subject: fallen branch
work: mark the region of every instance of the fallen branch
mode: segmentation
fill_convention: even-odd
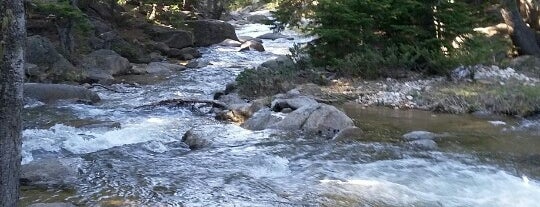
[[[157,107],[162,106],[177,107],[184,106],[188,104],[199,104],[197,103],[203,104],[212,105],[210,106],[222,109],[228,109],[227,105],[221,102],[214,100],[210,100],[190,99],[168,99],[170,100],[165,100],[154,103],[144,105],[136,107],[136,109],[142,108]]]

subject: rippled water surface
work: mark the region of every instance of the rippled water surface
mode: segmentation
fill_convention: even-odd
[[[130,93],[116,93],[96,88],[104,102],[93,106],[74,104],[59,106],[34,106],[26,108],[28,129],[24,131],[24,162],[49,157],[81,157],[86,161],[81,173],[82,184],[73,192],[52,190],[48,191],[26,190],[22,196],[25,203],[66,200],[81,206],[427,206],[484,206],[488,207],[501,206],[540,206],[540,144],[539,121],[492,117],[488,118],[434,114],[416,111],[398,111],[387,109],[364,109],[356,105],[341,106],[365,132],[362,136],[348,142],[340,142],[302,135],[294,132],[265,131],[255,132],[243,129],[235,125],[215,121],[211,116],[186,108],[173,108],[135,109],[135,107],[161,100],[183,97],[210,99],[215,91],[221,90],[245,68],[253,67],[280,54],[287,54],[292,43],[310,40],[295,34],[295,40],[265,40],[266,52],[236,52],[237,48],[211,47],[201,49],[204,54],[202,59],[213,63],[208,67],[183,71],[156,83],[134,87],[127,85],[116,85],[121,89]],[[400,135],[413,130],[426,130],[449,135],[437,140],[437,150],[422,150],[401,142]],[[192,151],[179,141],[183,134],[194,126],[217,138],[213,147]],[[90,119],[118,121],[123,126],[119,129],[82,129],[59,123],[73,119]],[[250,24],[238,27],[237,36],[257,36],[269,31],[267,26]]]

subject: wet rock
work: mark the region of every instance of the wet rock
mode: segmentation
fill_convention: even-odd
[[[261,64],[260,66],[263,67],[270,69],[287,68],[293,68],[294,66],[294,62],[289,57],[285,56],[279,56],[275,59],[269,60]]]
[[[178,49],[174,48],[170,49],[167,53],[167,56],[174,58],[177,58],[181,60],[190,60],[195,58],[199,58],[202,56],[200,52],[196,49],[195,48],[187,47],[188,48]]]
[[[30,205],[27,207],[76,207],[76,206],[70,203],[38,203]]]
[[[130,73],[131,66],[130,62],[125,58],[114,52],[115,51],[102,49],[93,52],[89,54],[84,57],[81,64],[84,69],[89,72],[89,78],[93,80],[102,81],[109,78],[110,76],[126,74]]]
[[[422,140],[426,140],[424,139],[430,140],[434,139],[442,135],[426,131],[413,131],[403,135],[402,138],[407,141]]]
[[[47,159],[43,159],[31,161],[30,163],[21,166],[21,184],[24,186],[32,186],[48,188],[51,187],[58,187],[72,189],[79,183],[79,171],[81,171],[84,161],[80,158],[51,158]]]
[[[220,43],[219,44],[220,46],[231,47],[239,47],[243,44],[239,41],[230,39],[226,39]]]
[[[248,36],[239,36],[238,38],[240,42],[253,41],[254,41],[258,42],[262,44],[263,42],[263,40],[261,39]]]
[[[281,121],[269,127],[272,128],[286,130],[302,130],[309,133],[313,133],[327,137],[333,137],[340,131],[348,127],[354,126],[353,121],[346,115],[344,113],[333,106],[322,104],[311,104],[313,105],[304,106],[290,113]]]
[[[86,119],[81,119],[77,120],[71,120],[64,124],[78,128],[92,129],[101,128],[111,129],[116,128],[121,128],[121,124],[119,122],[113,121],[96,120]]]
[[[165,57],[160,54],[156,52],[152,52],[149,54],[150,62],[161,62],[166,60],[166,57]]]
[[[129,73],[132,74],[140,75],[141,74],[146,74],[147,72],[146,70],[148,65],[146,64],[132,64],[132,66]]]
[[[362,138],[363,132],[361,129],[355,126],[350,126],[338,132],[332,139],[332,140],[337,141],[354,141],[359,140]]]
[[[438,147],[437,143],[434,141],[430,139],[422,139],[418,140],[415,140],[407,142],[410,146],[423,150],[436,150]]]
[[[187,31],[158,26],[151,26],[146,31],[154,41],[162,42],[170,48],[177,48],[179,49],[192,46],[194,45],[194,40],[193,33]]]
[[[151,74],[170,73],[176,71],[181,71],[186,69],[187,68],[181,65],[168,63],[164,62],[151,62],[146,68],[146,72]]]
[[[26,83],[24,86],[24,94],[25,98],[35,99],[36,100],[47,103],[50,103],[62,100],[70,100],[85,101],[93,103],[99,102],[101,100],[98,94],[90,90],[80,86],[75,86],[63,84],[52,84],[30,83]]]
[[[213,44],[217,44],[227,39],[238,40],[235,31],[234,27],[230,24],[226,22],[217,20],[196,20],[194,21],[186,21],[186,24],[193,30],[194,38],[194,42],[195,46],[209,46]]]
[[[247,101],[246,101],[239,96],[239,95],[235,93],[233,93],[229,94],[223,95],[218,98],[218,102],[219,101],[225,104],[231,106],[229,105],[238,104],[247,104]]]
[[[261,52],[265,51],[265,50],[264,46],[260,43],[256,41],[250,41],[252,40],[248,41],[247,41],[241,44],[239,52],[240,51],[242,51],[253,50]]]
[[[78,82],[83,80],[88,76],[84,70],[75,67],[55,49],[54,45],[46,38],[38,35],[27,38],[26,46],[27,44],[26,56],[27,62],[35,65],[35,67],[31,65],[26,69],[26,74],[30,80],[42,82],[53,82],[74,81]]]
[[[282,120],[282,118],[277,116],[274,116],[269,108],[265,108],[258,111],[252,115],[249,119],[245,121],[242,125],[245,129],[254,130],[262,130],[266,129],[272,125]]]
[[[205,135],[201,131],[194,128],[192,128],[185,133],[182,138],[182,142],[183,142],[188,145],[190,149],[194,150],[203,148],[211,145],[212,143],[212,139],[207,136],[203,136]]]
[[[267,39],[274,40],[282,38],[291,40],[295,38],[293,38],[279,33],[267,33],[262,35],[257,37],[257,38],[262,39]]]
[[[251,15],[246,18],[246,20],[252,23],[264,24],[269,22],[270,20],[267,16],[263,15]]]
[[[206,60],[193,60],[191,61],[187,64],[186,65],[187,68],[202,68],[207,66],[210,65],[210,62]]]

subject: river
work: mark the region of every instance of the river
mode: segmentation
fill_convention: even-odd
[[[169,108],[135,109],[135,107],[161,100],[184,97],[210,99],[214,93],[221,90],[245,68],[253,67],[280,54],[286,54],[294,42],[305,42],[311,39],[287,30],[294,40],[265,40],[266,52],[236,52],[237,48],[214,46],[202,49],[202,59],[212,63],[207,67],[179,72],[168,77],[135,87],[120,83],[116,87],[129,93],[117,93],[95,87],[103,100],[100,104],[28,105],[25,110],[28,129],[24,129],[23,163],[50,157],[81,157],[86,162],[80,173],[81,184],[73,191],[51,190],[25,190],[22,197],[23,203],[66,201],[82,206],[392,206],[505,207],[512,206],[527,207],[540,206],[540,121],[503,117],[480,118],[472,116],[435,114],[419,111],[404,111],[382,108],[363,108],[352,103],[340,106],[366,133],[352,142],[336,142],[317,137],[305,136],[299,133],[268,130],[253,132],[232,124],[216,121],[212,116],[190,108]],[[402,134],[415,130],[426,130],[450,135],[436,141],[439,147],[434,150],[422,150],[403,143],[400,138]],[[192,151],[180,141],[183,134],[194,126],[219,139],[219,145]],[[80,119],[108,120],[120,122],[122,127],[118,129],[101,128],[84,129],[56,123],[66,119]],[[269,27],[257,24],[237,25],[237,36],[256,36],[269,32]]]

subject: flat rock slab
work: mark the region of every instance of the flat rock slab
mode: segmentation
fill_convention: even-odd
[[[47,103],[51,103],[62,100],[67,100],[88,101],[92,103],[95,103],[101,100],[98,94],[92,91],[81,86],[77,86],[62,84],[54,84],[32,83],[24,83],[24,94],[25,98],[35,99],[36,100]]]

